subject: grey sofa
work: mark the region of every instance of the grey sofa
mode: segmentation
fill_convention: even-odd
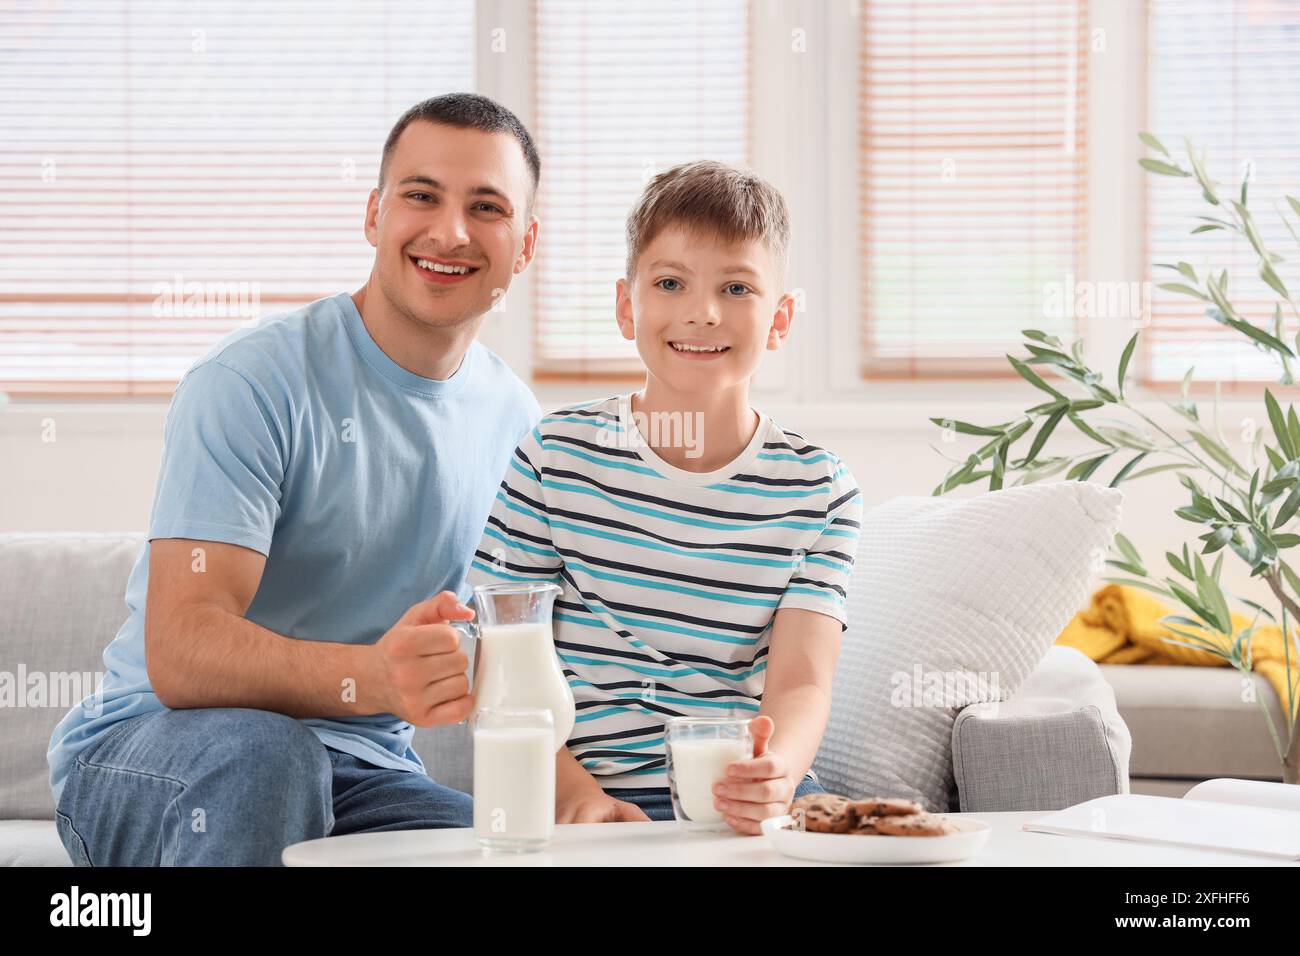
[[[1128,791],[1129,735],[1115,707],[1114,696],[1095,664],[1073,649],[1055,646],[1011,701],[965,709],[958,715],[953,732],[954,775],[950,810],[977,811],[1056,809],[1102,795]],[[12,687],[35,674],[44,675],[51,687],[78,675],[103,672],[102,653],[126,617],[124,596],[127,577],[144,540],[141,534],[6,534],[0,534],[0,672],[8,672]],[[46,751],[53,727],[82,696],[66,692],[42,700],[30,693],[17,696],[17,706],[0,706],[0,865],[70,865],[54,826]],[[471,750],[467,726],[418,729],[414,744],[432,775],[441,782],[468,792],[471,788]]]

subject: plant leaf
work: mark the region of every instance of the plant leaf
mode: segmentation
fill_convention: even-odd
[[[1059,348],[1064,347],[1058,338],[1036,329],[1026,329],[1021,332],[1026,337]]]
[[[1211,299],[1199,290],[1182,283],[1159,283],[1157,288],[1182,294],[1194,297],[1207,302]]]
[[[1069,415],[1070,420],[1081,432],[1100,444],[1113,448],[1115,447],[1114,443],[1104,437],[1084,422],[1082,418],[1071,412]]]
[[[1156,594],[1169,600],[1172,596],[1168,590],[1150,582],[1116,577],[1110,577],[1104,576],[1100,579],[1110,583],[1139,588]]]
[[[1150,467],[1141,470],[1128,476],[1127,480],[1132,481],[1154,474],[1172,470],[1191,468],[1197,467],[1195,465],[1185,462],[1173,462]]]
[[[1186,563],[1177,555],[1172,552],[1166,552],[1166,558],[1171,567],[1172,567],[1185,577],[1192,579],[1192,572]]]
[[[1140,140],[1166,157],[1170,156],[1169,152],[1155,136],[1147,132],[1138,132]]]
[[[1114,537],[1114,542],[1120,551],[1129,562],[1139,567],[1145,567],[1139,553],[1128,538],[1122,534],[1117,532]]]
[[[1273,529],[1279,528],[1292,518],[1300,506],[1300,484],[1292,491],[1279,509],[1272,524]]]
[[[1189,177],[1191,174],[1177,165],[1159,160],[1147,158],[1143,158],[1139,160],[1139,165],[1151,172],[1163,175],[1181,177]]]
[[[1120,398],[1122,399],[1125,394],[1125,379],[1128,366],[1138,339],[1139,333],[1135,333],[1130,339],[1123,352],[1119,364],[1117,376],[1117,385]]]
[[[1043,423],[1035,437],[1026,456],[1026,463],[1034,461],[1053,431],[1067,412],[1068,408],[1063,407],[1052,413]]]
[[[929,419],[935,424],[945,428],[951,428],[958,433],[975,435],[994,436],[1004,436],[1006,427],[997,427],[979,426],[956,420],[933,417]]]
[[[1265,388],[1265,402],[1267,414],[1277,442],[1285,458],[1289,460],[1296,458],[1295,447],[1292,443],[1287,425],[1277,401],[1268,388]]]
[[[1131,471],[1140,461],[1146,457],[1149,453],[1144,451],[1135,456],[1123,466],[1110,482],[1109,487],[1116,487],[1126,478]]]
[[[1281,560],[1279,563],[1285,578],[1295,594],[1300,596],[1300,578],[1287,562]]]
[[[1225,447],[1215,439],[1200,430],[1192,430],[1190,433],[1194,441],[1219,464],[1241,477],[1246,477],[1245,471],[1237,463]]]
[[[1104,462],[1115,452],[1111,451],[1099,456],[1079,462],[1067,473],[1066,480],[1074,480],[1087,481],[1096,470]]]
[[[1066,399],[1065,395],[1048,384],[1023,362],[1008,354],[1006,357],[1020,375],[1031,384],[1059,399]]]
[[[1289,294],[1284,284],[1271,265],[1266,261],[1261,261],[1259,268],[1259,272],[1260,276],[1272,289],[1285,298],[1289,298]]]

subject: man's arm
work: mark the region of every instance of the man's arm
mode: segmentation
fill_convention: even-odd
[[[471,710],[465,653],[459,647],[459,634],[444,622],[473,616],[448,591],[414,606],[374,645],[362,645],[305,640],[280,635],[244,618],[261,580],[266,558],[258,551],[219,542],[185,539],[156,539],[151,542],[145,625],[145,654],[148,677],[161,702],[170,708],[241,707],[271,710],[299,718],[391,713],[421,727],[464,720]],[[196,563],[195,549],[202,549],[202,564]]]

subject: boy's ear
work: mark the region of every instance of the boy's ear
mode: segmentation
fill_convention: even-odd
[[[635,334],[630,284],[626,278],[619,278],[616,284],[616,320],[621,334],[627,340],[635,340]]]
[[[377,212],[380,193],[379,188],[374,188],[369,194],[363,231],[370,245],[377,248],[378,241],[377,230]]]
[[[534,214],[525,229],[521,250],[514,264],[513,273],[517,275],[526,269],[535,255],[539,230],[539,221]]]
[[[775,311],[766,346],[768,350],[778,350],[788,335],[793,321],[795,307],[795,299],[787,292],[780,300]]]

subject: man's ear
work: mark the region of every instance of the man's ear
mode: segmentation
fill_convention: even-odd
[[[371,189],[368,200],[364,226],[364,234],[371,246],[377,248],[378,242],[377,215],[380,192],[379,188]]]
[[[514,263],[513,274],[517,275],[524,271],[530,263],[535,255],[539,231],[539,221],[534,214],[525,229],[521,250]]]
[[[623,337],[627,340],[635,340],[635,329],[634,325],[630,283],[624,278],[619,278],[616,284],[616,318],[619,329]]]
[[[795,308],[795,299],[787,292],[780,300],[775,311],[766,346],[768,350],[777,350],[788,336],[793,320]]]

